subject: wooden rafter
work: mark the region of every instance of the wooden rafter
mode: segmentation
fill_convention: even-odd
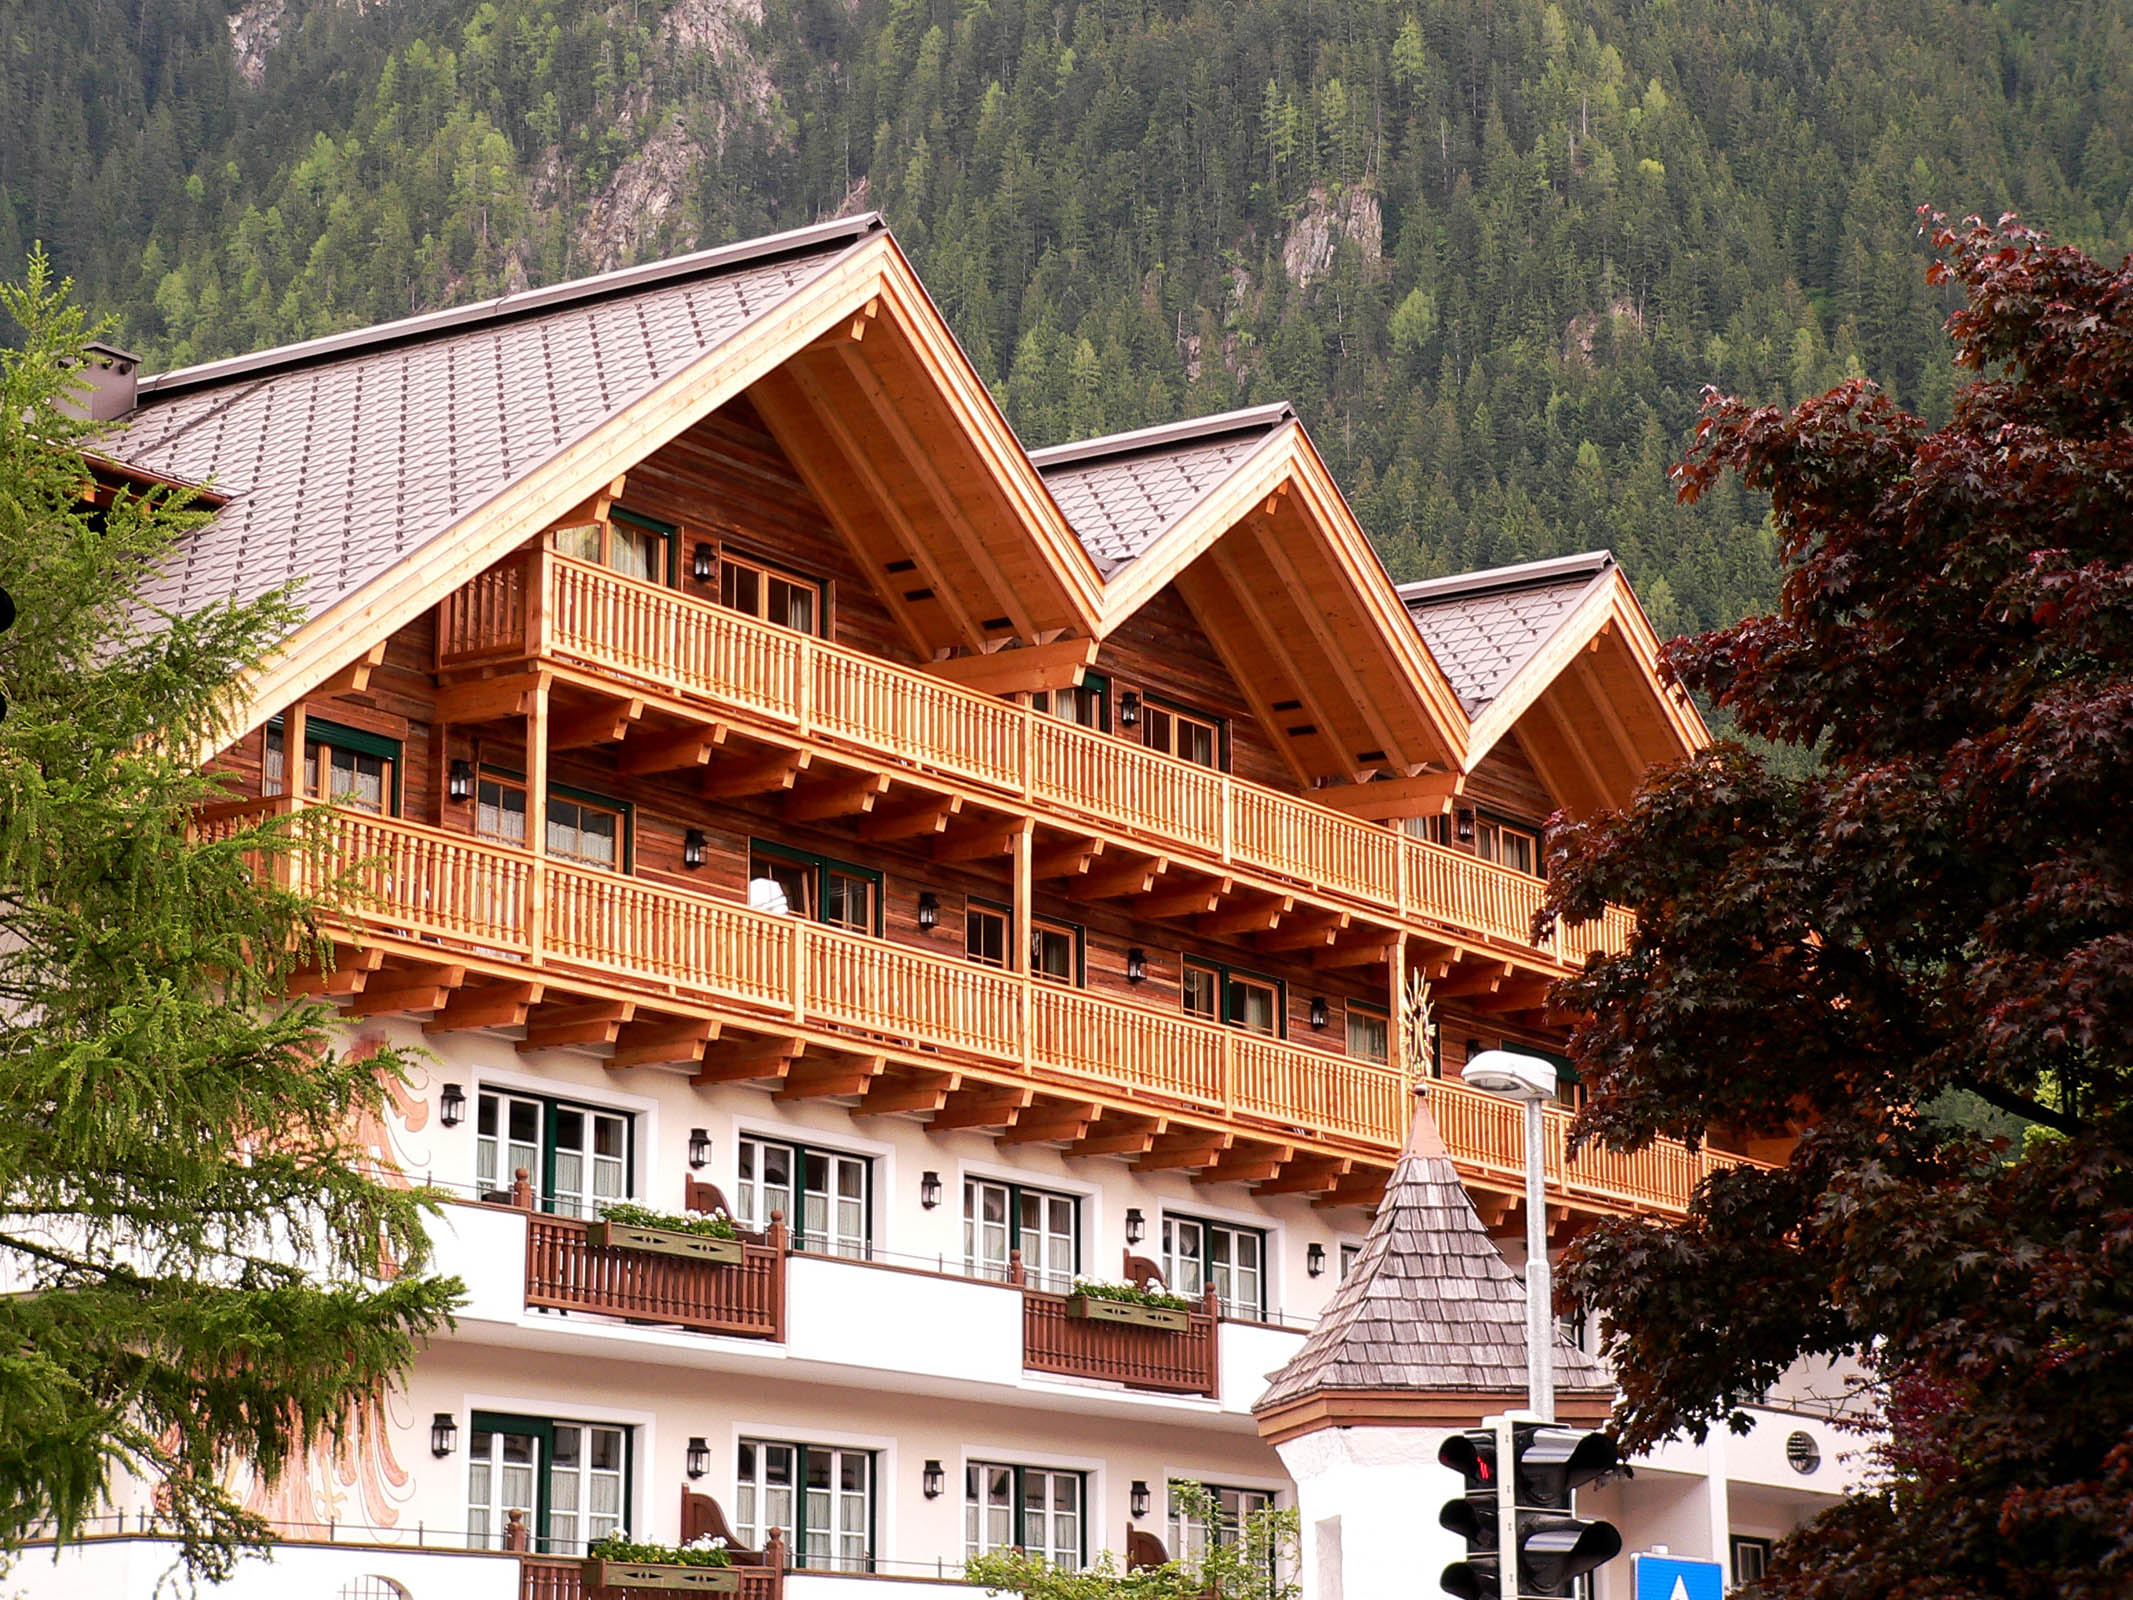
[[[961,795],[924,796],[917,801],[867,816],[859,826],[860,837],[870,842],[883,842],[935,836],[943,833],[951,820],[959,814],[964,803]]]
[[[1069,891],[1070,899],[1085,901],[1146,894],[1168,869],[1168,858],[1158,855],[1106,863],[1087,872]]]
[[[516,1048],[524,1054],[554,1048],[595,1048],[613,1045],[623,1025],[635,1018],[636,1004],[631,1001],[596,1001],[544,1005],[530,1017],[525,1037]]]
[[[987,1083],[958,1089],[927,1125],[935,1131],[952,1131],[960,1129],[1004,1129],[1010,1126],[1020,1112],[1034,1101],[1035,1090],[1026,1088],[1009,1088]]]
[[[860,1096],[887,1068],[887,1058],[878,1054],[813,1057],[789,1070],[782,1085],[772,1097],[782,1102],[813,1098]]]
[[[1049,1100],[1026,1107],[1017,1114],[1012,1125],[997,1136],[998,1142],[1005,1145],[1076,1141],[1082,1138],[1096,1117],[1097,1107],[1091,1102]]]
[[[721,1023],[709,1018],[648,1018],[630,1021],[618,1032],[613,1053],[607,1064],[612,1070],[665,1065],[691,1065],[701,1061],[710,1045],[720,1037]]]
[[[784,1077],[795,1060],[803,1055],[807,1047],[806,1040],[780,1035],[770,1035],[720,1041],[717,1049],[706,1051],[692,1080],[699,1085]]]
[[[491,983],[464,987],[454,993],[444,1008],[422,1025],[428,1035],[474,1029],[521,1027],[525,1024],[530,1008],[542,1001],[546,988],[540,981]]]
[[[881,1076],[872,1081],[851,1115],[866,1116],[938,1112],[961,1084],[961,1074],[953,1072],[919,1072],[897,1077]]]
[[[784,816],[789,822],[803,822],[837,819],[871,813],[881,796],[887,792],[892,780],[889,774],[848,773],[795,791],[784,804]]]
[[[1153,1142],[1148,1150],[1133,1162],[1135,1170],[1152,1171],[1208,1167],[1217,1162],[1235,1143],[1236,1136],[1230,1132],[1201,1128],[1175,1129]]]
[[[1033,879],[1048,879],[1079,876],[1089,873],[1094,863],[1105,851],[1105,842],[1099,839],[1074,839],[1073,841],[1032,850],[1030,871]]]
[[[396,1013],[423,1013],[441,1011],[451,994],[465,982],[467,969],[464,965],[431,964],[378,972],[349,1003],[348,1011],[358,1017]]]
[[[699,792],[708,798],[741,798],[792,790],[800,774],[808,770],[812,760],[811,752],[801,750],[789,750],[762,757],[728,757],[712,765],[700,781]]]
[[[721,724],[653,737],[640,736],[629,741],[619,759],[619,771],[626,775],[645,775],[685,770],[709,765],[712,755],[725,743],[726,729]]]
[[[621,742],[627,737],[643,714],[645,703],[641,697],[627,697],[550,718],[547,746],[553,751],[574,750]]]

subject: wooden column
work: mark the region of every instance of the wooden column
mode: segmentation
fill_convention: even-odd
[[[1389,958],[1389,978],[1390,994],[1388,1039],[1390,1063],[1408,1081],[1412,1081],[1414,1073],[1410,1066],[1406,1044],[1405,1000],[1408,983],[1407,958],[1408,936],[1403,930],[1395,940]],[[1422,1075],[1427,1075],[1426,1057],[1421,1066]]]
[[[526,846],[533,854],[526,931],[530,960],[537,965],[544,955],[549,905],[546,841],[546,807],[549,763],[548,736],[550,689],[544,676],[534,689],[525,721],[526,810]]]
[[[1034,819],[1023,818],[1012,833],[1011,850],[1012,889],[1011,894],[1010,967],[1021,979],[1018,1007],[1018,1055],[1023,1065],[1027,1066],[1033,1049],[1032,982],[1031,962]]]
[[[299,699],[284,712],[284,772],[282,778],[282,793],[291,798],[293,805],[301,805],[305,797],[304,753],[307,735],[307,717],[305,703]]]

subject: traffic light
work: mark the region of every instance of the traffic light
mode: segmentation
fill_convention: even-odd
[[[1572,1492],[1605,1476],[1617,1466],[1616,1448],[1604,1434],[1522,1422],[1513,1424],[1514,1467],[1511,1476],[1515,1504],[1516,1594],[1519,1598],[1571,1596],[1575,1579],[1618,1555],[1623,1543],[1616,1527],[1603,1521],[1584,1521],[1572,1515]]]
[[[1439,1585],[1458,1600],[1542,1600],[1573,1594],[1575,1580],[1621,1552],[1621,1534],[1610,1524],[1572,1516],[1572,1492],[1610,1473],[1618,1463],[1614,1446],[1604,1435],[1500,1416],[1484,1427],[1453,1435],[1440,1447],[1439,1463],[1461,1473],[1465,1492],[1441,1507],[1439,1524],[1466,1541],[1467,1557],[1444,1568]],[[1506,1542],[1516,1559],[1505,1560]]]
[[[1440,1577],[1441,1588],[1459,1600],[1501,1600],[1501,1515],[1498,1434],[1493,1426],[1452,1435],[1440,1448],[1439,1463],[1463,1474],[1465,1493],[1445,1503],[1440,1511],[1440,1525],[1466,1540],[1467,1559],[1449,1564]]]

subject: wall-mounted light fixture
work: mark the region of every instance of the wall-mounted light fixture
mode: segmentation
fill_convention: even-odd
[[[704,864],[707,845],[706,834],[701,830],[693,827],[686,830],[683,843],[682,860],[684,867],[693,870],[700,869]]]
[[[923,1208],[930,1210],[937,1208],[941,1202],[943,1194],[943,1184],[938,1172],[929,1170],[922,1174],[920,1196]]]
[[[1323,1030],[1327,1027],[1329,1015],[1327,1002],[1323,995],[1311,998],[1309,1009],[1309,1025],[1315,1030]]]
[[[1144,949],[1137,947],[1127,949],[1125,960],[1125,974],[1129,983],[1137,984],[1145,981],[1147,974],[1147,955]]]
[[[1314,1279],[1323,1275],[1326,1264],[1326,1252],[1322,1243],[1314,1242],[1307,1247],[1307,1273]]]
[[[1125,1234],[1128,1244],[1139,1244],[1145,1236],[1145,1220],[1140,1208],[1129,1208],[1125,1217]]]
[[[707,1130],[701,1127],[691,1128],[688,1144],[688,1161],[691,1169],[700,1170],[708,1164],[711,1152],[711,1141]]]
[[[691,569],[693,579],[699,583],[707,583],[712,580],[714,569],[714,560],[712,546],[707,542],[698,542],[693,546]]]
[[[1461,808],[1455,814],[1455,837],[1458,843],[1471,844],[1475,837],[1475,812],[1469,808]]]
[[[449,763],[447,788],[448,798],[455,803],[463,803],[472,799],[474,794],[474,770],[471,762],[462,758],[455,758]]]
[[[937,927],[939,918],[939,904],[936,894],[928,889],[919,893],[916,905],[916,920],[918,929],[923,932],[931,932]]]
[[[440,1099],[440,1121],[444,1127],[457,1127],[464,1119],[467,1098],[463,1086],[456,1082],[448,1082],[443,1087]]]
[[[686,1473],[691,1480],[704,1478],[708,1470],[710,1452],[706,1438],[699,1436],[689,1438],[686,1454]]]
[[[945,1475],[942,1463],[939,1459],[927,1459],[924,1464],[922,1478],[922,1486],[925,1497],[930,1500],[939,1498],[944,1491]]]
[[[1147,1517],[1150,1507],[1150,1492],[1148,1484],[1142,1480],[1134,1480],[1131,1485],[1130,1496],[1130,1513],[1136,1520]]]
[[[1129,689],[1122,693],[1118,702],[1118,716],[1121,726],[1132,727],[1137,725],[1141,708],[1141,699],[1137,692]]]
[[[432,1456],[442,1458],[450,1455],[456,1450],[458,1427],[454,1413],[440,1411],[434,1414],[431,1435]]]

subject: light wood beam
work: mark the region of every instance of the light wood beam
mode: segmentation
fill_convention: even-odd
[[[1168,857],[1154,856],[1137,860],[1123,861],[1090,871],[1069,889],[1069,896],[1077,902],[1146,894],[1168,869]]]
[[[1260,596],[1260,588],[1240,568],[1231,539],[1249,536],[1249,529],[1238,529],[1212,547],[1207,559],[1226,587],[1230,604],[1245,617],[1257,645],[1268,653],[1328,748],[1336,754],[1339,764],[1330,770],[1345,772],[1353,768],[1353,753],[1348,747],[1341,723],[1334,718],[1289,642],[1296,630],[1278,622]],[[1285,752],[1295,770],[1308,781],[1318,775],[1302,757],[1301,743],[1285,732],[1298,713],[1275,711],[1273,697],[1248,688],[1267,733]],[[1209,629],[1239,685],[1263,683],[1267,676],[1265,663],[1244,654],[1245,640],[1232,629]],[[1297,597],[1298,609],[1308,609],[1308,597]],[[1385,746],[1389,760],[1395,754],[1390,746]]]
[[[434,705],[434,721],[456,724],[482,723],[531,715],[533,697],[553,680],[548,673],[528,673],[496,678],[471,680],[449,684],[439,690]]]
[[[730,757],[712,765],[699,783],[699,792],[707,798],[741,798],[792,790],[800,774],[808,770],[813,756],[808,751],[796,750],[761,758]]]
[[[1091,1102],[1051,1102],[1026,1108],[1017,1115],[1012,1125],[997,1137],[997,1143],[1013,1145],[1080,1140],[1097,1116],[1097,1107]]]
[[[936,863],[953,864],[994,858],[1012,851],[1014,841],[1021,829],[1019,824],[1000,826],[988,824],[977,826],[967,826],[940,840],[933,847],[931,857]]]
[[[1266,1196],[1299,1193],[1317,1193],[1329,1191],[1354,1169],[1354,1161],[1349,1158],[1304,1157],[1289,1160],[1278,1174],[1257,1184],[1254,1192]]]
[[[384,639],[311,691],[311,698],[324,699],[343,694],[366,694],[373,671],[384,662],[390,641]]]
[[[1093,638],[1075,638],[1016,648],[1005,648],[929,662],[921,669],[931,675],[974,691],[991,695],[1038,692],[1075,687],[1081,682],[1086,668],[1093,664],[1101,643]]]
[[[772,1095],[776,1101],[789,1102],[805,1099],[861,1095],[886,1070],[887,1060],[883,1055],[814,1059],[789,1071],[782,1086]]]
[[[725,742],[726,730],[721,724],[654,738],[641,736],[628,742],[620,755],[618,767],[621,774],[636,776],[687,770],[708,765],[713,754]]]
[[[1294,908],[1293,896],[1282,895],[1270,898],[1255,898],[1227,908],[1215,910],[1198,918],[1195,923],[1196,930],[1211,937],[1247,933],[1267,933],[1273,931]]]
[[[925,837],[942,834],[950,821],[960,813],[963,803],[961,795],[927,797],[916,803],[868,816],[859,826],[860,838],[872,842],[884,842]]]
[[[1099,839],[1084,839],[1033,850],[1030,871],[1032,877],[1041,880],[1083,875],[1089,872],[1092,865],[1105,851],[1105,842]]]
[[[1359,820],[1379,821],[1445,814],[1450,810],[1455,797],[1463,793],[1467,775],[1457,772],[1444,772],[1321,787],[1313,790],[1308,799]]]
[[[721,1023],[711,1019],[648,1019],[630,1022],[620,1030],[607,1066],[615,1070],[662,1065],[692,1065],[702,1060],[710,1044],[720,1037]]]
[[[1312,960],[1314,970],[1337,970],[1378,964],[1389,959],[1395,940],[1390,936],[1336,945],[1315,954]]]
[[[351,1015],[362,1017],[400,1012],[418,1013],[440,1011],[452,993],[464,984],[467,970],[463,965],[431,965],[377,974],[374,982],[366,985],[347,1007]]]
[[[1495,993],[1514,972],[1513,962],[1498,960],[1463,961],[1449,976],[1433,985],[1433,999],[1450,1000]]]
[[[1131,1163],[1136,1171],[1154,1171],[1209,1167],[1220,1159],[1236,1141],[1233,1133],[1193,1129],[1172,1132],[1155,1141],[1149,1150]]]
[[[531,1007],[541,1002],[546,986],[539,982],[504,982],[460,989],[437,1015],[424,1023],[423,1031],[430,1035],[462,1030],[524,1026]]]
[[[784,803],[783,813],[786,820],[793,822],[829,820],[871,813],[879,798],[888,791],[891,781],[889,774],[860,774],[813,785],[803,790],[796,790]]]
[[[1191,1175],[1191,1182],[1202,1185],[1227,1182],[1258,1183],[1275,1179],[1294,1154],[1293,1146],[1266,1146],[1248,1145],[1231,1149],[1213,1165]]]
[[[614,1044],[622,1026],[632,1020],[636,1011],[635,1001],[601,1002],[545,1006],[530,1020],[525,1037],[516,1045],[519,1052],[528,1054],[551,1048],[592,1048]]]
[[[907,1079],[877,1078],[867,1090],[859,1105],[852,1108],[851,1116],[863,1116],[937,1112],[945,1106],[947,1100],[961,1085],[960,1073],[948,1072]]]
[[[554,717],[551,723],[548,741],[551,750],[560,751],[594,747],[623,741],[641,717],[644,709],[644,699],[633,697]]]
[[[1134,906],[1135,915],[1151,918],[1199,917],[1215,911],[1228,887],[1227,879],[1214,882],[1182,885],[1157,893],[1147,893]]]
[[[1107,1111],[1098,1122],[1068,1149],[1067,1154],[1076,1157],[1137,1156],[1148,1152],[1156,1139],[1167,1132],[1169,1119],[1161,1117],[1129,1118]]]
[[[706,1053],[692,1079],[698,1085],[743,1081],[760,1078],[784,1078],[794,1060],[803,1055],[807,1047],[805,1040],[783,1036],[772,1035],[720,1042],[719,1048]]]
[[[1262,952],[1273,953],[1331,947],[1350,924],[1350,915],[1345,912],[1286,918],[1279,927],[1254,939],[1254,947]]]
[[[1035,1090],[1003,1088],[990,1085],[963,1088],[951,1096],[948,1103],[927,1124],[933,1131],[951,1131],[963,1129],[1006,1129],[1035,1098]]]

